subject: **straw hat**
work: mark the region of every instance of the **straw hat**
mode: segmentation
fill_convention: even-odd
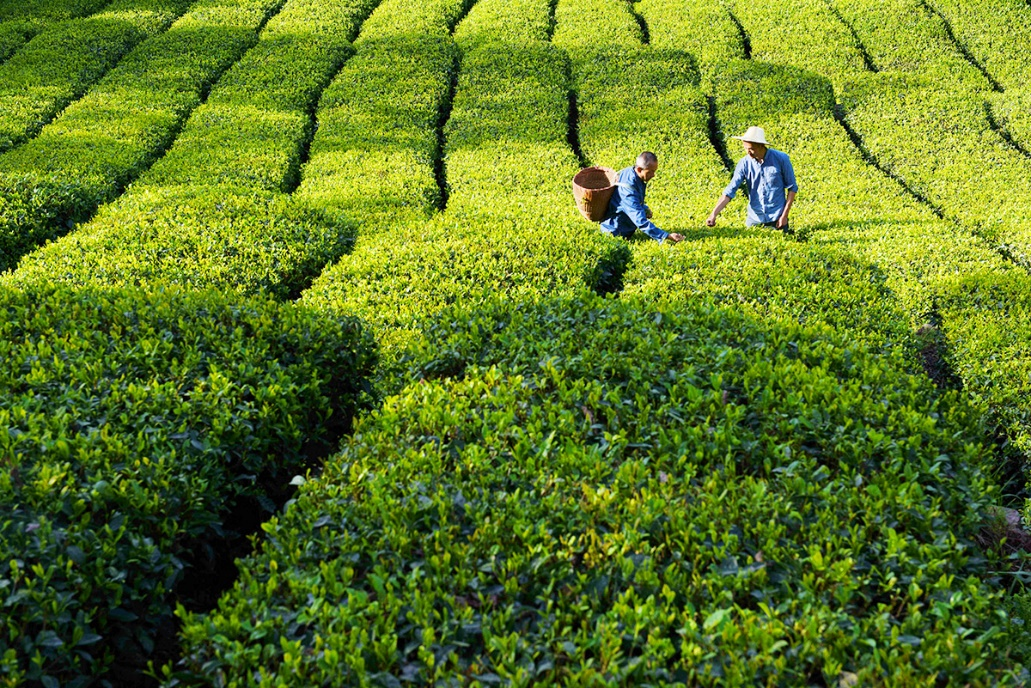
[[[732,136],[731,138],[743,141],[765,145],[769,145],[766,140],[764,131],[762,128],[755,126],[750,126],[742,136]]]

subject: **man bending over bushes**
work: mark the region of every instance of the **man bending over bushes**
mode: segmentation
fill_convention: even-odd
[[[658,165],[658,159],[654,153],[645,151],[637,157],[635,165],[621,170],[618,174],[618,182],[610,201],[605,219],[601,223],[601,229],[617,237],[628,238],[638,230],[661,243],[668,238],[673,243],[682,241],[682,234],[664,232],[651,221],[652,212],[644,202],[646,185],[655,175]]]
[[[753,125],[741,136],[731,137],[742,141],[746,154],[737,164],[730,182],[706,222],[707,226],[714,227],[719,214],[744,184],[747,188],[748,204],[746,226],[758,226],[775,227],[790,235],[789,216],[798,188],[789,156],[782,152],[768,147],[763,129]]]

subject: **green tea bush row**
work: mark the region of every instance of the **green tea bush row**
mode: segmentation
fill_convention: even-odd
[[[350,43],[379,0],[289,0],[264,29],[257,44],[220,78],[204,105],[195,111],[169,152],[139,179],[135,186],[211,185],[231,189],[259,189],[282,192],[296,187],[303,143],[311,137],[311,114],[327,84],[353,50]]]
[[[845,74],[863,71],[865,65],[861,49],[848,27],[839,20],[825,0],[788,0],[773,7],[731,0],[727,4],[741,23],[750,40],[752,59],[799,67],[813,72],[827,74]],[[798,46],[804,45],[805,49],[789,51],[784,49],[785,45]]]
[[[988,89],[990,85],[983,75],[969,62],[953,43],[948,34],[948,28],[940,19],[929,13],[923,0],[894,0],[884,3],[877,3],[866,0],[833,0],[833,6],[861,39],[865,48],[879,70],[922,74],[932,77],[938,82],[959,82],[972,89]]]
[[[357,427],[355,434],[282,515],[264,526],[267,538],[242,565],[241,579],[210,615],[185,615],[184,658],[164,684],[229,686],[396,685],[398,681],[445,685],[795,685],[881,682],[886,675],[906,686],[946,679],[969,685],[1015,684],[996,593],[983,580],[985,563],[972,539],[980,528],[977,513],[996,497],[980,474],[990,453],[963,438],[978,435],[977,421],[955,394],[938,399],[926,378],[904,376],[878,355],[825,329],[765,323],[695,300],[670,308],[583,294],[528,303],[502,298],[485,308],[457,309],[434,324],[418,357],[429,370],[460,367],[463,376],[412,384]]]
[[[964,382],[965,389],[990,410],[995,421],[1026,458],[1031,456],[1031,336],[1031,279],[1024,272],[1011,272],[1001,275],[994,271],[963,275],[942,286],[939,305],[949,340],[951,361]],[[1031,502],[1026,502],[1024,509],[1025,518],[1031,517]],[[1031,482],[1031,465],[1024,468]]]
[[[449,105],[450,91],[458,66],[458,52],[449,33],[470,4],[469,0],[438,0],[426,3],[415,0],[387,0],[370,16],[355,44],[356,52],[327,89],[320,104],[319,127],[297,196],[334,213],[340,213],[361,223],[361,237],[422,223],[438,210],[443,200],[434,170],[442,153],[438,136],[440,120]]]
[[[8,59],[42,30],[42,24],[33,22],[14,20],[0,23],[0,64]]]
[[[77,223],[91,216],[97,207],[114,199],[124,187],[163,154],[192,110],[198,106],[208,89],[257,39],[257,31],[281,6],[284,0],[200,0],[166,32],[144,41],[119,62],[100,82],[27,143],[0,156],[0,271],[13,268],[21,256],[44,242],[62,235]]]
[[[358,314],[375,328],[384,351],[384,386],[388,389],[402,379],[407,346],[420,336],[420,321],[457,303],[474,303],[500,291],[517,300],[578,288],[586,284],[603,291],[616,287],[628,254],[625,244],[600,235],[594,227],[583,224],[569,200],[571,179],[579,165],[567,142],[570,82],[565,54],[546,42],[550,25],[550,5],[542,0],[480,0],[458,26],[454,37],[463,51],[451,116],[445,127],[445,169],[449,194],[446,212],[427,222],[393,226],[359,238],[354,251],[327,270],[304,296],[305,301],[320,309]]]
[[[999,427],[1027,455],[1029,434],[1027,397],[1023,394],[1031,361],[1023,347],[1029,333],[1020,320],[1007,314],[1022,312],[1026,294],[1031,293],[1031,278],[992,250],[991,244],[967,233],[953,224],[935,219],[893,184],[861,164],[844,131],[831,125],[831,99],[825,86],[822,100],[806,96],[803,100],[816,104],[811,114],[823,116],[803,119],[789,109],[766,128],[775,141],[784,140],[784,148],[792,153],[800,170],[806,170],[821,182],[811,186],[819,199],[813,210],[832,221],[816,228],[814,239],[844,247],[883,269],[886,284],[913,318],[913,324],[940,321],[948,348],[945,361],[957,372],[966,391],[981,404],[990,425]],[[758,79],[748,80],[745,67],[736,77],[732,70],[722,89],[728,89],[719,111],[728,118],[738,109],[739,128],[761,116],[768,121],[793,99],[771,95],[793,91],[772,70],[755,69]],[[918,79],[934,93],[925,77],[886,73],[853,80],[845,94],[850,112],[859,107],[872,113],[884,107],[885,133],[898,122],[900,100],[909,96],[904,86]],[[784,42],[782,60],[786,62],[805,47]],[[766,33],[767,26],[753,17],[749,31],[754,35]],[[819,79],[803,72],[793,78],[819,83]],[[961,298],[957,295],[975,293],[984,288],[984,297]],[[996,353],[1001,349],[1008,353],[1004,360]]]
[[[206,103],[193,113],[170,150],[115,202],[104,208],[92,222],[22,260],[16,279],[60,279],[75,283],[128,284],[176,283],[266,293],[282,299],[298,294],[323,268],[350,247],[354,224],[332,220],[327,213],[283,194],[298,174],[302,149],[311,132],[311,115],[319,95],[350,50],[350,40],[375,3],[370,0],[290,0],[262,32],[259,41],[217,82]]]
[[[992,94],[990,101],[991,114],[995,124],[1005,136],[1009,137],[1024,152],[1031,150],[1031,90],[1013,90],[1002,93]]]
[[[27,20],[46,23],[83,17],[96,12],[112,1],[110,0],[10,0],[0,5],[0,21],[19,20]]]
[[[918,4],[902,0],[876,4],[865,0],[834,0],[842,15],[853,19],[853,27],[875,63],[899,70],[854,80],[831,64],[814,66],[812,70],[829,75],[843,86],[841,101],[846,110],[848,121],[878,161],[958,221],[992,241],[1024,266],[1031,265],[1031,236],[1021,220],[1022,203],[998,189],[1009,188],[1031,174],[1031,162],[1009,146],[991,126],[985,111],[988,83],[949,40],[945,24],[936,16],[920,11]],[[948,174],[942,174],[938,165],[943,157],[949,160]],[[940,48],[933,51],[936,39]]]
[[[1022,220],[1023,205],[1013,195],[1002,191],[1031,174],[1031,162],[1008,146],[990,126],[985,115],[984,93],[943,90],[927,79],[906,75],[885,75],[881,78],[858,84],[842,93],[849,124],[861,134],[866,145],[884,165],[938,205],[948,214],[985,237],[1014,260],[1025,267],[1031,265],[1031,235]],[[950,131],[948,143],[935,144],[934,153],[929,155],[926,138],[944,130]],[[949,174],[941,174],[935,166],[940,155],[949,157]],[[891,114],[883,110],[890,102]],[[970,179],[978,179],[978,184],[969,184]]]
[[[702,84],[707,92],[711,91],[710,75],[722,64],[730,60],[745,57],[744,44],[738,28],[732,20],[724,5],[717,3],[703,3],[692,0],[639,0],[635,3],[638,10],[645,19],[649,28],[650,45],[656,48],[670,48],[686,52],[694,58],[701,73]],[[696,30],[698,26],[708,27],[705,33]]]
[[[991,109],[997,124],[1022,146],[1025,151],[1031,149],[1031,91],[1027,88],[1031,75],[1031,56],[1021,47],[1031,42],[1031,8],[1018,0],[990,0],[972,5],[951,0],[935,0],[927,3],[949,22],[949,27],[953,34],[990,75],[1003,92],[991,94]]]
[[[16,290],[0,287],[0,351],[7,364],[0,375],[0,505],[0,685],[102,686],[108,669],[142,668],[155,651],[167,654],[174,592],[187,561],[200,561],[204,545],[225,545],[224,518],[236,506],[256,507],[256,498],[281,491],[312,454],[329,450],[362,402],[372,361],[371,343],[354,320],[319,317],[300,308],[204,292],[39,285]],[[121,673],[121,684],[134,679]]]
[[[64,22],[40,34],[0,68],[0,153],[22,143],[33,136],[71,101],[78,97],[124,55],[141,41],[164,30],[187,9],[191,0],[118,0],[103,11],[87,18]]]
[[[1026,91],[1031,72],[1031,55],[1021,47],[1031,40],[1031,8],[1018,0],[988,0],[974,4],[963,3],[956,0],[927,0],[927,4],[946,20],[953,35],[987,71],[1004,90]]]

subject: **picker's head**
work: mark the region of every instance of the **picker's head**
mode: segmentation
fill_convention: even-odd
[[[760,161],[764,159],[768,146],[763,128],[755,126],[751,126],[743,135],[730,137],[741,141],[746,153],[751,157]]]
[[[648,182],[654,177],[658,167],[658,160],[656,155],[650,151],[645,151],[638,156],[635,163],[635,170],[637,174],[643,181]]]

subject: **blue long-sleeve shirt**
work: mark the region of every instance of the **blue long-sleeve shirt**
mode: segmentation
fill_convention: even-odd
[[[737,163],[730,183],[722,193],[731,199],[742,185],[746,185],[748,195],[747,226],[758,225],[777,221],[786,206],[786,192],[799,190],[788,154],[768,147],[762,163],[747,155]]]
[[[601,223],[602,229],[616,236],[629,237],[638,229],[659,242],[663,242],[669,233],[658,228],[647,216],[648,208],[644,201],[646,184],[636,173],[635,168],[631,166],[619,171],[617,185],[610,200],[606,217]]]

